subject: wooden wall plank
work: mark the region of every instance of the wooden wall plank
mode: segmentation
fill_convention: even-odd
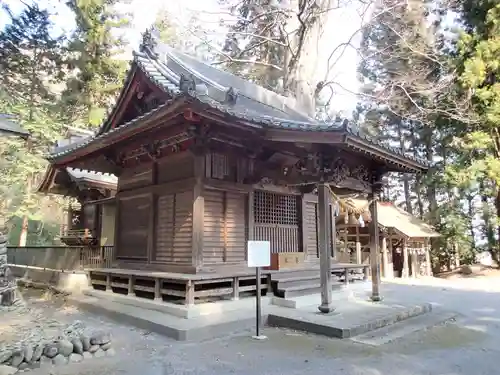
[[[244,262],[246,258],[246,244],[248,236],[247,225],[246,226],[247,218],[246,208],[248,199],[246,194],[237,192],[226,192],[219,190],[215,190],[205,189],[205,196],[204,227],[204,250],[203,254],[204,264],[219,264]]]

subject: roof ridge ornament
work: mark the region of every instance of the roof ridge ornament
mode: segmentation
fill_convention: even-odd
[[[142,39],[139,48],[139,52],[148,52],[153,54],[157,56],[156,48],[158,44],[159,38],[159,32],[157,28],[153,25],[148,28],[142,33]]]
[[[225,98],[225,102],[232,105],[236,104],[239,95],[238,91],[231,86],[226,92]]]
[[[192,75],[188,76],[184,75],[185,74],[180,74],[179,87],[180,91],[184,93],[189,93],[190,91],[195,92],[196,92],[196,83],[193,76]]]

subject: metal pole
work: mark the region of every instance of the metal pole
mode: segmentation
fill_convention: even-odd
[[[261,315],[261,272],[260,267],[256,267],[256,337],[258,338],[260,337]]]

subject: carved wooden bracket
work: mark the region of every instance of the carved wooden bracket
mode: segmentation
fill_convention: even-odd
[[[372,173],[365,165],[358,165],[354,166],[349,164],[344,157],[326,155],[319,153],[311,154],[297,162],[294,169],[301,175],[306,178],[330,183],[336,186],[341,186],[349,180],[355,180],[360,183],[365,188],[371,188],[372,177]]]
[[[150,143],[142,146],[143,151],[147,154],[152,161],[156,161],[160,154],[159,147],[160,146],[158,141],[154,141],[153,143]]]
[[[209,149],[210,139],[212,134],[212,130],[209,125],[206,124],[202,125],[194,125],[190,126],[188,130],[188,134],[193,138],[193,141],[189,148],[190,151],[197,155],[203,154]]]

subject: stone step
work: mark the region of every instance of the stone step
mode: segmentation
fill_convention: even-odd
[[[302,285],[283,288],[284,289],[276,289],[275,294],[278,297],[287,299],[297,297],[321,293],[321,284],[319,280],[302,284]],[[337,290],[341,288],[343,284],[334,282],[332,284],[332,290]]]
[[[306,269],[284,270],[280,270],[278,274],[278,272],[273,272],[271,275],[271,280],[276,281],[274,280],[278,281],[284,279],[288,279],[302,277],[320,277],[320,272],[319,268],[314,268],[316,269]]]
[[[433,311],[404,320],[391,325],[386,326],[379,329],[362,334],[350,339],[355,342],[373,346],[383,345],[411,334],[431,328],[447,322],[452,321],[457,317],[456,313],[434,309]]]
[[[276,287],[276,289],[285,289],[291,287],[300,286],[306,283],[311,282],[315,282],[320,280],[320,276],[318,275],[307,275],[303,276],[285,278],[281,278],[277,280],[272,280],[273,288]]]

